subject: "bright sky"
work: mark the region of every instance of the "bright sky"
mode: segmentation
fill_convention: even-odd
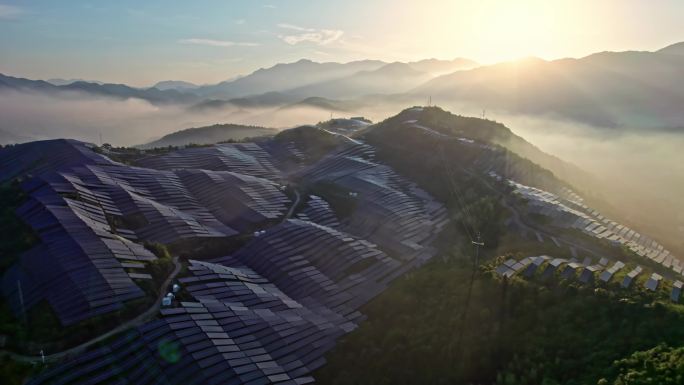
[[[684,0],[499,0],[458,1],[454,0],[328,0],[324,1],[298,0],[155,0],[145,1],[123,0],[109,1],[0,0],[0,73],[33,78],[78,78],[149,86],[159,80],[184,80],[199,83],[213,83],[280,62],[291,62],[303,58],[319,61],[347,61],[370,58],[390,61],[466,57],[485,64],[532,55],[548,59],[583,56],[597,51],[654,50],[684,39]]]

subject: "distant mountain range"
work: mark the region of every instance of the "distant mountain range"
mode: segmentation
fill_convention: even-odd
[[[467,71],[460,71],[436,78],[410,92],[414,95],[424,97],[429,95],[439,98],[473,103],[485,108],[495,108],[523,114],[552,114],[601,126],[618,126],[680,128],[684,126],[684,43],[679,43],[654,52],[602,52],[579,59],[565,59],[550,61],[533,58],[481,67]]]
[[[75,79],[69,79],[54,78],[46,80],[47,82],[57,86],[62,86],[67,85],[78,82],[82,82],[93,83],[101,85],[105,83],[103,82],[93,80]]]
[[[196,94],[209,98],[222,99],[236,98],[270,92],[280,92],[317,83],[348,76],[361,71],[374,70],[386,64],[384,62],[371,60],[351,62],[346,64],[336,63],[319,63],[303,59],[294,63],[281,64],[265,69],[260,69],[247,76],[231,81],[201,87],[195,90]]]
[[[192,92],[205,98],[220,99],[224,100],[275,92],[306,97],[316,96],[333,98],[338,97],[357,97],[374,93],[383,93],[404,92],[435,76],[463,69],[477,67],[477,63],[468,59],[442,60],[433,59],[407,63],[390,63],[374,60],[357,61],[343,64],[339,63],[319,63],[303,59],[294,63],[281,64],[265,69],[260,69],[251,74],[235,80],[196,88]]]
[[[406,91],[439,74],[476,66],[475,62],[465,59],[459,59],[444,61],[433,59],[410,63],[389,63],[373,60],[358,61],[347,63],[319,63],[303,59],[294,63],[278,64],[272,67],[258,70],[246,76],[212,85],[198,85],[181,81],[162,81],[149,88],[137,88],[119,84],[109,84],[76,80],[52,79],[52,82],[19,78],[0,74],[0,89],[10,89],[45,92],[76,91],[118,98],[139,98],[155,103],[169,103],[211,105],[221,105],[220,101],[229,101],[237,106],[273,105],[273,95],[281,94],[277,105],[291,104],[308,97],[356,97],[371,93],[401,92]],[[343,90],[339,85],[346,85]]]
[[[422,100],[431,97],[440,102],[464,103],[484,109],[499,110],[517,114],[550,115],[606,127],[641,127],[679,130],[684,126],[684,56],[684,43],[677,43],[654,52],[602,52],[578,59],[564,59],[549,61],[533,58],[482,66],[468,59],[442,60],[433,59],[404,63],[388,63],[376,60],[367,60],[344,63],[319,63],[304,59],[260,69],[246,76],[212,85],[200,85],[179,81],[165,81],[144,89],[118,84],[102,84],[80,81],[73,82],[56,80],[52,83],[0,75],[0,88],[47,93],[73,91],[104,97],[143,99],[156,104],[180,104],[196,110],[231,108],[286,108],[293,105],[316,105],[333,110],[346,110],[348,106],[360,106],[370,97],[381,95],[388,101]],[[340,106],[342,99],[347,107]]]
[[[189,82],[181,81],[162,81],[157,83],[152,87],[163,91],[167,90],[171,90],[184,91],[193,90],[199,88],[200,86]]]
[[[405,92],[434,77],[429,73],[418,71],[409,64],[397,62],[385,65],[375,70],[361,71],[351,75],[336,79],[330,80],[292,89],[291,93],[305,97],[312,96],[331,98],[351,98],[371,94],[391,94]]]
[[[128,86],[121,84],[102,84],[78,81],[64,85],[55,85],[49,82],[41,80],[32,80],[7,76],[0,73],[0,90],[8,90],[38,92],[50,94],[55,94],[65,92],[76,92],[88,94],[92,96],[110,97],[120,99],[125,99],[134,98],[146,100],[152,103],[194,103],[200,101],[200,98],[196,95],[175,90],[160,90],[156,88],[141,89]]]

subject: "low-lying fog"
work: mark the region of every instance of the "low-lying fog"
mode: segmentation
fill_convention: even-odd
[[[507,116],[503,122],[516,133],[546,152],[573,163],[595,176],[596,186],[577,186],[584,191],[591,191],[619,211],[622,217],[627,220],[629,225],[640,224],[643,231],[661,241],[678,255],[684,257],[684,150],[684,132],[679,133],[650,130],[597,128],[572,122],[526,117]]]
[[[4,144],[56,138],[72,138],[99,144],[101,134],[103,142],[118,145],[130,146],[146,143],[165,135],[182,129],[224,123],[228,123],[263,126],[277,128],[288,128],[303,124],[312,124],[330,119],[330,112],[313,107],[248,109],[232,107],[218,109],[192,110],[183,106],[153,105],[143,100],[135,99],[121,100],[109,98],[84,97],[78,93],[61,93],[59,97],[40,94],[17,92],[0,92],[0,143]],[[378,110],[368,109],[359,112],[374,120],[383,118],[401,111],[401,106],[391,111],[389,107]]]
[[[598,128],[557,119],[518,116],[488,111],[486,117],[503,123],[515,132],[548,153],[575,164],[598,177],[595,185],[577,187],[585,192],[591,191],[618,208],[624,219],[642,224],[642,231],[648,230],[671,248],[684,251],[684,152],[684,133],[663,132],[651,130]],[[302,124],[311,124],[329,119],[330,112],[318,108],[308,107],[281,109],[245,109],[233,107],[219,110],[193,111],[177,106],[156,106],[141,100],[118,100],[107,98],[85,98],[80,94],[62,94],[58,97],[18,92],[2,92],[0,96],[0,144],[53,138],[68,137],[98,143],[100,133],[103,141],[116,145],[132,145],[143,144],[180,129],[223,123],[258,125],[279,128],[287,128]],[[364,115],[376,122],[393,115],[412,104],[405,102],[364,108],[349,114],[335,113],[336,116]],[[481,116],[482,109],[446,104],[445,108],[461,115]]]

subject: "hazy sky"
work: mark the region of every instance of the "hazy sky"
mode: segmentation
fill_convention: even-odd
[[[464,57],[487,63],[532,55],[544,58],[577,57],[603,50],[654,50],[684,39],[684,0],[574,0],[562,1],[480,0],[476,1],[436,0],[405,1],[399,0],[332,0],[328,1],[282,0],[196,0],[108,1],[0,0],[0,73],[32,78],[78,78],[143,85],[170,79],[206,83],[216,82],[281,62],[292,62],[304,57],[319,61],[348,61],[367,58],[387,60],[413,60],[432,57],[445,59]]]

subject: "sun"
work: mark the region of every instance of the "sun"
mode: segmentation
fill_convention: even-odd
[[[530,56],[539,56],[544,54],[545,47],[552,43],[554,32],[553,23],[557,12],[545,3],[534,1],[507,1],[505,2],[485,2],[486,6],[480,12],[483,40],[493,48],[498,51],[497,56],[509,59],[517,59]]]

